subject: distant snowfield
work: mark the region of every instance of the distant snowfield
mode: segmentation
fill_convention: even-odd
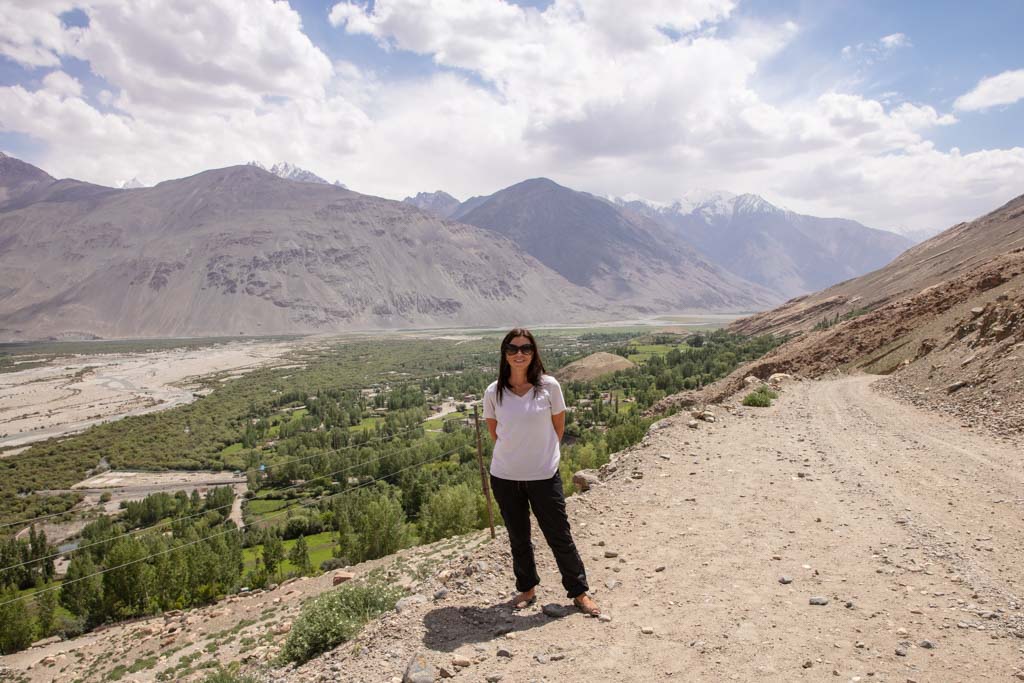
[[[236,376],[274,362],[296,346],[300,342],[239,342],[225,343],[198,349],[177,349],[140,353],[98,354],[59,357],[48,365],[0,375],[0,448],[23,447],[38,441],[79,432],[99,423],[175,407],[194,401],[198,378],[227,371]],[[7,450],[0,453],[0,457],[12,455],[17,451]]]

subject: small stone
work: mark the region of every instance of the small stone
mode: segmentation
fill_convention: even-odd
[[[654,633],[654,631],[653,627],[648,626],[644,626],[640,629],[642,634],[644,634],[649,635]]]
[[[418,605],[426,603],[428,599],[423,595],[417,594],[403,598],[397,602],[395,608],[398,613],[402,613],[411,609]]]
[[[829,599],[825,597],[819,596],[814,596],[809,599],[809,605],[822,606],[829,604]]]
[[[802,668],[807,669],[812,668],[813,664],[811,660],[807,660],[802,664]]]
[[[513,656],[511,651],[505,648],[498,648],[496,655],[497,657],[508,658],[510,659]]]
[[[552,603],[542,605],[542,611],[546,616],[554,618],[562,618],[568,616],[570,612],[568,608],[562,605]]]
[[[441,678],[444,679],[453,678],[455,673],[444,667],[439,667],[438,671]]]
[[[660,565],[656,567],[654,571],[657,572],[661,572],[665,571],[666,567],[665,565]]]
[[[469,658],[461,655],[457,655],[452,658],[452,664],[454,667],[461,668],[469,667],[472,663]]]
[[[604,551],[604,557],[609,559],[618,557],[618,552],[609,550]]]
[[[560,661],[564,659],[566,654],[562,653],[555,653],[550,656],[552,662],[553,661]]]
[[[906,657],[907,655],[907,651],[903,648],[899,647],[895,649],[895,655],[901,657]]]
[[[435,600],[441,600],[447,597],[448,593],[448,588],[441,588],[435,592],[433,596]]]
[[[485,679],[489,683],[497,683],[502,680],[503,676],[500,674],[488,674]]]
[[[622,584],[618,579],[605,579],[604,584],[608,590],[613,590]]]
[[[687,422],[687,424],[688,428],[693,429],[698,429],[699,425],[698,421],[696,420],[691,420]]]
[[[919,646],[924,649],[934,649],[937,647],[934,642],[927,639],[920,641]]]
[[[779,583],[785,585],[791,584],[793,580],[791,577],[783,575],[778,580]]]
[[[429,663],[425,655],[421,653],[417,653],[410,661],[407,666],[403,679],[403,683],[433,683],[435,679],[434,669]]]
[[[598,616],[598,620],[605,623],[613,621],[612,620],[612,616],[606,613],[603,613]]]
[[[544,654],[538,654],[534,657],[537,662],[541,664],[545,664],[549,663],[550,659],[548,655]]]

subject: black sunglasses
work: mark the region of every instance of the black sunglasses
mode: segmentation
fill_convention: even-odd
[[[507,355],[515,355],[521,351],[524,355],[532,355],[535,349],[534,345],[529,343],[518,346],[510,343],[505,345],[504,350]]]

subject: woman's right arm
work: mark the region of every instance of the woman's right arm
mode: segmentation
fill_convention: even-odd
[[[497,420],[492,418],[486,419],[488,428],[492,441],[496,442],[498,438],[497,433]]]

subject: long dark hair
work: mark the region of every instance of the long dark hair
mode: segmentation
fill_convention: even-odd
[[[505,351],[507,345],[516,337],[526,337],[534,348],[530,364],[527,369],[527,381],[533,385],[535,396],[541,385],[541,378],[545,371],[541,358],[539,347],[530,331],[524,328],[514,328],[506,334],[502,341],[500,350],[499,373],[497,384],[497,402],[501,402],[504,391],[511,388],[509,382],[511,370]]]

